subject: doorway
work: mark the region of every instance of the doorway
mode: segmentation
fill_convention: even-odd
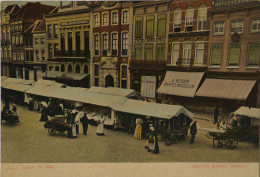
[[[106,84],[105,87],[114,87],[114,79],[111,75],[107,75],[105,79]]]

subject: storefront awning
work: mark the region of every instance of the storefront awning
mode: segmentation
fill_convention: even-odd
[[[211,79],[207,78],[202,85],[198,91],[197,90],[196,96],[204,97],[217,98],[227,99],[242,100],[246,100],[248,96],[256,82],[257,81],[247,80],[236,80],[216,79]]]
[[[87,77],[88,75],[89,74],[79,73],[72,73],[64,72],[52,71],[48,71],[46,77],[47,78],[57,79],[72,80],[76,80],[78,81],[83,79]]]
[[[154,117],[167,119],[171,119],[172,117],[176,117],[180,115],[180,114],[184,114],[185,115],[191,119],[193,119],[193,114],[185,108],[183,106],[175,105],[170,105],[154,103],[142,101],[134,100],[130,99],[126,99],[123,103],[118,102],[114,104],[111,105],[111,108],[117,111],[128,113]]]
[[[157,91],[157,93],[173,95],[190,97],[194,97],[195,93],[202,78],[204,74],[203,72],[181,72],[167,71],[164,80]]]
[[[258,108],[251,108],[243,106],[241,107],[233,113],[237,114],[235,115],[239,115],[246,116],[252,118],[260,119],[260,109]]]
[[[9,83],[11,84],[3,85],[2,86],[3,88],[16,91],[23,92],[24,92],[29,89],[33,87],[29,85],[20,84],[16,83]]]

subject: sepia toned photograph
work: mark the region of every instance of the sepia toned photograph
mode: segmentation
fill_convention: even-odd
[[[108,163],[153,164],[169,163],[174,164],[189,163],[186,169],[202,169],[207,168],[219,170],[223,168],[249,171],[250,164],[259,164],[260,77],[260,0],[170,0],[130,1],[1,1],[1,160],[3,177],[10,175],[16,170],[47,170],[55,168],[55,164],[95,164]],[[243,175],[257,177],[259,169],[258,167]]]

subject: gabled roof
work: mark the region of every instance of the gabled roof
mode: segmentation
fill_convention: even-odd
[[[53,9],[57,8],[55,6],[51,6],[42,4],[38,2],[35,3],[29,2],[22,6],[21,8],[16,14],[16,18],[21,18],[25,21],[24,22],[32,23],[36,20],[42,19],[44,15],[50,13]]]
[[[34,32],[35,29],[41,21],[42,20],[37,20],[30,26],[28,26],[30,27],[25,30],[26,33],[30,32]]]
[[[31,32],[45,32],[46,30],[46,20],[44,16],[43,19],[36,24],[35,29]]]
[[[4,11],[7,13],[10,13],[12,15],[16,14],[19,9],[20,11],[20,7],[16,4],[12,4],[14,5],[10,5],[6,7]]]

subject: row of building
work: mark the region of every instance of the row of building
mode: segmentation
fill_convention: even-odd
[[[57,81],[72,86],[88,87],[92,86],[132,88],[140,92],[142,97],[158,102],[178,104],[198,109],[211,109],[214,105],[237,108],[240,104],[260,107],[260,2],[256,0],[176,0],[172,1],[100,1],[96,2],[74,1],[69,4],[56,7],[30,2],[21,7],[12,4],[2,11],[1,26],[2,30],[1,49],[2,75],[33,80],[37,80],[43,78]],[[221,94],[219,89],[225,87],[232,88],[234,92],[225,90]],[[211,79],[215,79],[213,85],[210,83]],[[197,82],[192,84],[191,77]],[[245,80],[250,81],[247,83],[241,82]],[[236,88],[237,81],[241,81],[238,85]],[[207,95],[211,90],[212,94]]]

